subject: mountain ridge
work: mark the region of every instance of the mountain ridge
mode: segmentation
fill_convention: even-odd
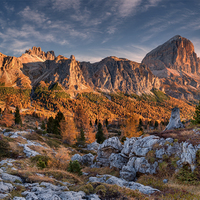
[[[159,89],[176,98],[183,98],[188,100],[200,98],[199,92],[200,80],[199,76],[200,72],[200,60],[197,56],[194,50],[194,46],[191,41],[179,35],[176,35],[163,44],[158,46],[147,54],[142,61],[142,63],[138,63],[124,58],[118,58],[114,56],[107,57],[96,63],[84,62],[78,62],[73,54],[69,59],[61,55],[56,57],[54,51],[45,52],[39,47],[32,46],[33,48],[25,51],[19,58],[11,57],[18,63],[16,69],[19,70],[18,74],[23,75],[23,80],[26,80],[28,87],[35,86],[41,81],[50,83],[59,82],[71,96],[75,96],[79,93],[84,92],[91,92],[97,90],[108,93],[120,91],[124,93],[130,94],[134,93],[138,95],[145,94],[152,94],[151,92],[152,88]],[[10,73],[15,73],[12,71],[6,71],[4,67],[0,69],[4,70],[1,74],[7,74],[11,77]],[[2,62],[0,66],[4,66]],[[9,69],[13,68],[9,65]]]

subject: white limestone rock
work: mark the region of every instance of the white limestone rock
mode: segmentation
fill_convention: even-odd
[[[156,160],[156,162],[152,164],[148,163],[148,162],[145,157],[132,157],[131,159],[130,157],[128,164],[127,162],[127,166],[133,167],[134,168],[136,172],[138,172],[146,174],[155,174],[156,172],[156,170],[158,166],[158,162]]]
[[[0,182],[0,193],[8,193],[12,191],[13,189],[13,185],[9,183]]]
[[[133,167],[129,166],[123,166],[122,170],[120,172],[120,177],[127,181],[134,181],[136,177],[136,171]]]
[[[0,199],[3,199],[9,196],[9,194],[6,194],[0,193]]]
[[[78,154],[75,154],[71,159],[71,161],[75,161],[76,160],[80,163],[82,163],[82,156]]]
[[[2,173],[1,176],[2,179],[8,181],[12,182],[19,181],[22,183],[23,182],[21,178],[17,176],[11,175],[6,173]]]
[[[89,182],[100,182],[110,184],[115,184],[121,187],[125,187],[133,190],[138,190],[143,193],[146,194],[153,194],[155,192],[160,191],[149,186],[145,186],[141,184],[137,183],[130,181],[132,182],[129,182],[120,178],[115,177],[115,176],[108,175],[104,175],[102,176],[94,177],[90,177],[89,180]]]
[[[98,155],[96,160],[98,161],[96,163],[97,167],[104,167],[109,166],[109,158],[112,153],[119,153],[122,149],[122,145],[118,138],[119,137],[113,137],[111,138],[110,138],[104,141],[103,144],[100,145],[98,149]]]
[[[126,138],[125,143],[124,141],[124,146],[121,152],[123,154],[127,156],[129,156],[130,153],[133,145],[137,139],[136,137],[131,137],[133,138]]]
[[[176,107],[172,109],[171,115],[169,123],[166,127],[165,130],[169,130],[181,128],[184,128],[184,126],[181,121],[180,118],[180,112],[179,108]]]
[[[92,143],[87,145],[87,150],[96,151],[98,150],[100,144],[95,141],[95,142]]]
[[[110,168],[114,167],[119,169],[121,170],[123,166],[127,164],[128,160],[128,158],[123,156],[120,154],[112,153],[109,158]]]
[[[87,166],[91,166],[93,163],[94,158],[95,156],[90,153],[88,154],[86,154],[82,156],[82,164]]]
[[[145,138],[140,137],[139,139],[135,141],[132,147],[131,152],[129,156],[130,157],[134,157],[135,155],[138,156],[146,156],[147,153],[151,150],[152,150],[154,144],[158,143],[159,139],[159,137],[152,135],[153,136],[143,137]]]
[[[13,200],[27,200],[23,197],[14,197]]]

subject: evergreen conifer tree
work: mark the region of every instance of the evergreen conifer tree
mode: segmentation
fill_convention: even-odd
[[[106,127],[108,127],[108,119],[105,120]]]
[[[46,126],[45,128],[45,123],[46,122],[42,121],[41,129],[45,130]]]
[[[18,106],[17,105],[15,112],[15,124],[18,124],[22,125],[22,122],[19,110]]]
[[[99,122],[98,126],[98,130],[96,134],[96,136],[97,142],[101,144],[101,142],[102,144],[105,139],[106,139],[103,132],[102,124]]]
[[[85,142],[85,136],[83,128],[81,128],[80,135],[80,141]]]
[[[192,123],[195,124],[200,124],[200,100],[199,103],[196,107],[194,117],[193,115],[194,120],[192,120]]]
[[[55,134],[60,135],[61,134],[60,129],[60,124],[61,120],[65,120],[65,118],[62,112],[60,111],[59,111],[56,116],[53,123],[53,131],[51,131]]]
[[[47,122],[47,132],[49,133],[53,133],[54,125],[54,121],[53,117],[49,117],[49,118]]]

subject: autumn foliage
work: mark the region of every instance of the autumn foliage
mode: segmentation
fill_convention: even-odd
[[[60,130],[63,141],[69,144],[74,144],[76,141],[78,134],[77,128],[76,128],[73,117],[69,114],[65,116],[65,121],[64,119],[60,121],[59,126],[60,124]]]
[[[143,133],[140,131],[138,131],[138,122],[137,118],[133,115],[129,117],[125,119],[124,118],[123,125],[121,127],[122,133],[122,137],[127,137],[129,138],[134,137],[138,137]]]

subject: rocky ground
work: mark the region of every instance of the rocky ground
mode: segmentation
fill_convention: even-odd
[[[79,148],[62,144],[59,138],[52,138],[51,135],[42,135],[40,131],[31,130],[1,129],[0,134],[0,199],[27,200],[59,200],[72,199],[76,200],[83,199],[93,200],[100,199],[200,199],[199,187],[200,179],[199,174],[200,154],[200,131],[198,127],[191,129],[181,129],[178,131],[184,133],[185,138],[180,141],[174,137],[177,131],[170,132],[168,137],[164,134],[146,135],[136,138],[127,138],[123,145],[117,136],[104,140],[103,144],[93,143],[83,148]],[[69,172],[69,160],[73,162],[79,161],[82,173]],[[196,144],[189,141],[188,136],[191,138],[195,137]]]

